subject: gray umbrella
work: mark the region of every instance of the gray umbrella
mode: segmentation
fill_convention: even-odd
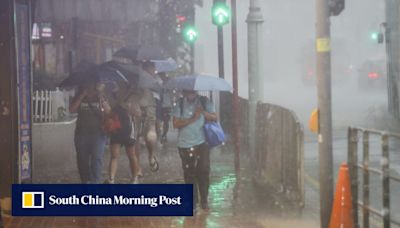
[[[200,91],[232,91],[231,85],[223,79],[213,76],[195,74],[193,75],[188,75],[176,77],[171,79],[163,86],[167,89],[187,90]]]
[[[130,80],[136,86],[140,88],[145,88],[150,89],[156,91],[160,91],[162,88],[160,83],[156,78],[145,71],[139,66],[131,64],[116,64],[121,68],[121,72],[127,76],[128,80]],[[135,76],[134,81],[129,79]],[[135,78],[138,77],[138,79]]]
[[[172,72],[178,69],[178,65],[174,59],[170,58],[169,58],[165,60],[152,60],[152,61],[155,65],[156,70],[158,73],[167,72]]]
[[[118,57],[120,57],[130,59],[134,61],[139,61],[162,60],[166,60],[167,58],[164,53],[162,49],[156,46],[152,45],[137,45],[133,46],[127,46],[120,49],[118,51],[113,54],[113,56]]]

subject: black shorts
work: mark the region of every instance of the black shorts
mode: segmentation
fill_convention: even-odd
[[[163,110],[161,101],[157,99],[155,99],[156,101],[156,119],[158,120],[162,120],[163,118]]]
[[[113,110],[119,117],[121,124],[121,128],[110,134],[110,145],[120,144],[126,147],[134,145],[136,141],[134,133],[134,123],[131,117],[125,109],[119,106],[118,106],[113,109]]]
[[[165,121],[169,121],[170,117],[171,119],[171,114],[172,110],[171,107],[163,107],[162,110],[163,120]]]

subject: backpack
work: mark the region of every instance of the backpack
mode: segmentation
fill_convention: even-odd
[[[225,134],[219,122],[215,121],[205,121],[203,128],[205,136],[206,141],[210,149],[211,148],[223,144],[225,141]],[[208,98],[204,96],[200,96],[200,101],[202,106],[205,111],[206,109],[206,103]],[[181,116],[183,115],[183,98],[179,98],[179,104]]]

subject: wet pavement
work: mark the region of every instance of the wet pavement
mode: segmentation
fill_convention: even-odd
[[[233,152],[228,144],[222,148],[213,150],[211,156],[211,181],[209,201],[211,210],[207,213],[201,210],[193,217],[5,217],[3,222],[5,227],[109,227],[237,227],[319,227],[318,208],[314,203],[318,203],[317,192],[310,186],[306,185],[306,204],[303,210],[292,209],[283,211],[280,206],[275,203],[268,192],[256,188],[252,180],[252,166],[247,159],[246,150],[242,150],[240,178],[236,176],[234,170]],[[183,181],[180,159],[174,144],[177,132],[170,132],[171,141],[165,146],[158,145],[157,157],[161,167],[158,172],[154,173],[149,170],[146,152],[142,150],[140,158],[144,174],[141,183],[182,183]],[[78,175],[75,163],[63,168],[50,170],[41,170],[37,175],[37,183],[79,183]],[[130,178],[127,158],[125,154],[121,153],[119,168],[116,179],[116,183],[128,183]],[[104,178],[106,177],[107,165],[104,163]],[[107,164],[109,157],[107,152],[105,160]]]

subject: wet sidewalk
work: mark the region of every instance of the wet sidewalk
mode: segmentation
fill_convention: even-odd
[[[246,151],[242,151],[240,179],[236,177],[233,167],[233,151],[229,149],[229,145],[225,147],[213,150],[211,156],[211,182],[209,200],[211,210],[207,213],[201,210],[193,217],[7,217],[3,218],[3,226],[8,227],[89,227],[208,227],[212,228],[219,227],[318,227],[318,222],[315,218],[315,211],[307,206],[301,211],[296,210],[290,211],[282,211],[270,197],[268,193],[255,188],[252,181],[251,166],[246,158]],[[174,134],[170,134],[171,141],[165,146],[159,146],[157,153],[160,169],[154,173],[149,170],[146,152],[142,149],[140,158],[144,175],[140,183],[183,183],[183,177],[180,159],[174,144]],[[74,163],[67,169],[57,170],[55,166],[53,170],[41,170],[40,174],[39,183],[79,183],[78,174]],[[116,183],[126,183],[130,180],[128,161],[125,154],[121,153],[119,169],[117,175]],[[102,176],[106,177],[107,164],[104,164],[104,172]],[[108,162],[109,153],[108,152],[104,163]]]

